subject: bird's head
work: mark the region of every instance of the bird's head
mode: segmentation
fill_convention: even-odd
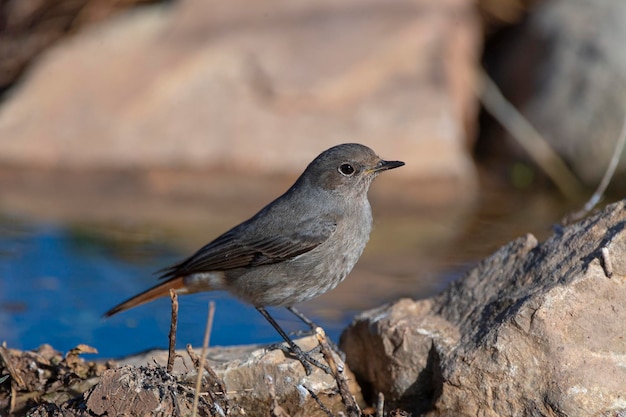
[[[366,193],[373,179],[381,172],[403,166],[405,162],[397,161],[387,161],[380,158],[373,150],[366,146],[354,143],[348,143],[335,146],[323,152],[311,162],[302,175],[301,179],[327,190],[335,190],[348,195],[355,193]]]

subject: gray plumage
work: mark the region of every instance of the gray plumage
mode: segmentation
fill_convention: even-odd
[[[310,299],[332,289],[343,280],[352,269],[362,253],[368,240],[372,226],[372,215],[367,193],[372,180],[382,171],[402,166],[403,162],[382,160],[368,147],[358,144],[342,144],[326,150],[313,160],[291,188],[251,218],[223,234],[183,261],[161,271],[164,282],[110,310],[106,315],[111,315],[159,297],[168,295],[170,287],[181,293],[217,290],[225,290],[257,307],[274,306],[290,306]]]

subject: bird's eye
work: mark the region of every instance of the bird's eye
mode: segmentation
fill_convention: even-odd
[[[347,163],[343,163],[343,164],[339,166],[338,170],[342,175],[347,176],[351,176],[355,173],[355,169],[354,168],[351,164]]]

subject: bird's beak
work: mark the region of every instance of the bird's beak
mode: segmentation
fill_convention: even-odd
[[[368,172],[373,173],[392,169],[400,167],[404,165],[405,165],[405,163],[401,161],[390,161],[380,160],[376,166],[372,168],[369,169]]]

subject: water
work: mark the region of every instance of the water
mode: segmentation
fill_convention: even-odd
[[[45,342],[64,352],[83,342],[98,348],[100,357],[117,357],[153,348],[166,348],[170,313],[170,299],[159,300],[106,319],[101,314],[118,302],[155,284],[154,271],[179,259],[182,255],[173,249],[153,242],[126,244],[121,252],[119,245],[95,234],[87,235],[83,232],[59,226],[9,223],[5,221],[0,226],[0,337],[12,348],[33,349]],[[197,346],[201,344],[207,313],[208,299],[215,300],[217,306],[212,334],[212,345],[229,345],[272,342],[278,339],[270,325],[252,308],[222,292],[210,294],[189,295],[180,298],[178,341],[181,348],[187,343]],[[299,327],[295,319],[281,309],[272,312],[289,329],[294,330]],[[336,338],[346,321],[330,323],[322,319],[321,323],[332,337]]]

